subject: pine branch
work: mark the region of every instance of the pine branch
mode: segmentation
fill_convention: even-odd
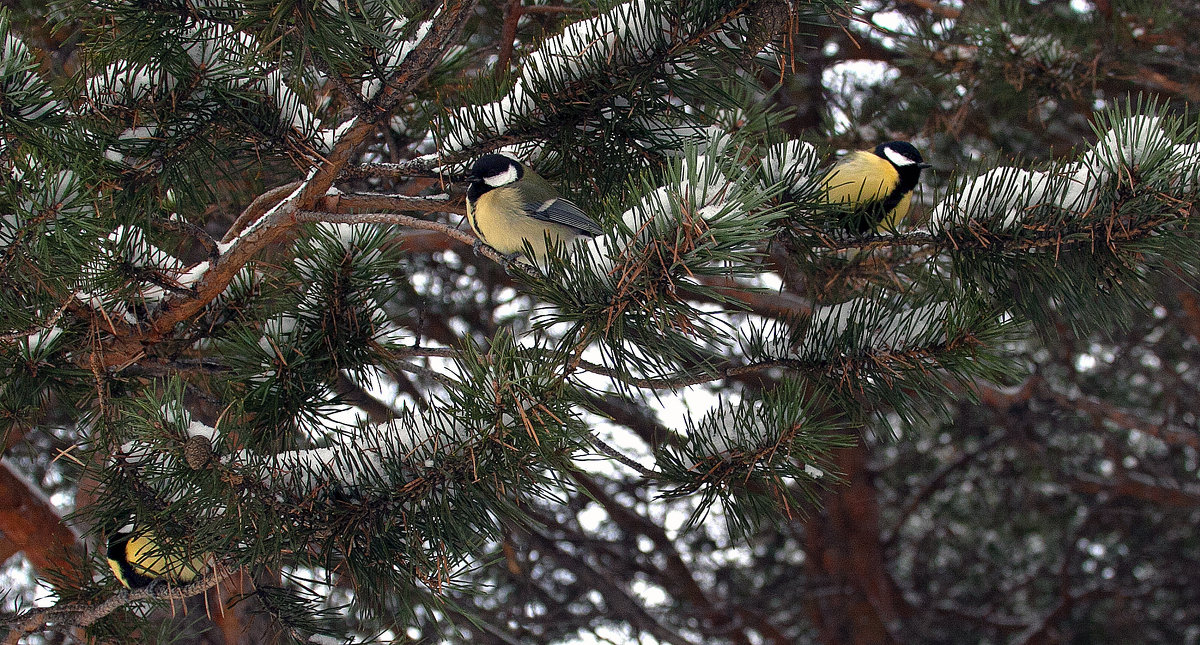
[[[372,100],[371,105],[375,110],[373,122],[377,122],[390,115],[399,103],[409,97],[416,85],[425,79],[445,54],[474,9],[477,0],[460,0],[443,4],[435,15],[429,33],[407,56],[401,65],[386,82],[380,93]]]
[[[182,600],[205,593],[233,575],[236,571],[219,568],[191,584],[175,587],[166,586],[157,588],[153,586],[139,589],[120,591],[99,604],[92,605],[84,601],[65,603],[44,609],[29,611],[17,616],[4,641],[5,645],[17,645],[23,637],[53,625],[61,629],[87,627],[122,607],[141,600]]]
[[[194,295],[170,297],[164,300],[158,312],[147,324],[139,326],[135,332],[124,334],[104,342],[96,352],[101,365],[108,367],[124,364],[141,355],[146,346],[160,341],[174,330],[176,325],[194,316],[221,293],[242,267],[265,247],[273,242],[286,230],[297,223],[294,214],[297,209],[296,200],[303,189],[302,185],[235,238],[221,254],[211,262],[209,268],[194,286]]]
[[[488,153],[510,146],[545,139],[545,129],[516,130],[458,149],[448,149],[440,146],[437,152],[397,163],[388,163],[380,162],[359,164],[348,168],[343,172],[342,179],[355,179],[376,177],[394,179],[421,177],[444,179],[446,176],[442,168],[467,161]],[[457,182],[459,177],[449,177]]]
[[[979,251],[995,255],[1050,250],[1057,254],[1066,250],[1106,248],[1117,252],[1122,245],[1142,240],[1157,233],[1160,226],[1189,217],[1189,204],[1180,204],[1176,210],[1163,212],[1133,226],[1126,226],[1119,212],[1133,198],[1127,197],[1117,202],[1108,216],[1081,217],[1078,221],[1064,222],[1060,228],[1029,226],[1019,234],[990,230],[985,223],[972,221],[964,231],[948,231],[935,235],[919,230],[888,235],[874,235],[857,238],[838,239],[825,235],[819,236],[822,246],[835,251],[852,249],[875,250],[917,246],[928,246],[952,252]],[[795,252],[806,250],[804,246],[798,246],[785,236],[782,241]],[[1178,202],[1173,196],[1159,195],[1165,201]]]
[[[293,193],[261,218],[268,220],[262,227],[258,226],[258,220],[252,228],[269,232],[278,227],[295,211],[310,209],[329,189],[349,163],[355,150],[375,130],[377,119],[369,120],[356,118],[339,127],[339,135],[332,150],[323,161]],[[464,0],[443,8],[435,18],[429,34],[409,55],[394,76],[373,103],[384,114],[388,114],[412,89],[417,83],[425,78],[444,53],[451,39],[455,37],[474,7],[474,1]],[[254,242],[247,246],[235,243],[229,254],[221,256],[236,258],[226,262],[216,261],[196,289],[208,292],[209,276],[214,271],[227,282],[253,252],[275,238],[280,231],[256,235]],[[208,300],[198,302],[202,297],[190,302],[176,304],[174,311],[186,313],[160,317],[153,325],[156,330],[176,324],[195,312]],[[238,234],[239,240],[245,235],[244,231]],[[233,272],[225,268],[236,265]]]
[[[325,195],[333,181],[350,158],[351,152],[371,130],[373,125],[358,121],[350,126],[326,162],[282,199],[238,233],[236,237],[224,243],[227,247],[222,254],[212,261],[209,268],[195,286],[195,296],[167,298],[157,316],[135,334],[125,335],[105,343],[100,350],[102,364],[106,366],[121,365],[139,354],[145,345],[157,342],[167,335],[176,325],[194,315],[221,293],[245,263],[289,228],[302,221],[326,221],[398,223],[441,231],[466,243],[473,243],[476,239],[447,226],[397,215],[390,217],[399,218],[390,222],[385,219],[370,220],[362,216],[345,216],[339,221],[333,215],[326,219],[301,218],[298,213],[307,202],[315,203]],[[483,254],[507,267],[511,262],[490,248]],[[265,208],[273,199],[265,197],[247,208],[248,213]],[[283,193],[283,189],[272,189],[274,194]],[[245,216],[238,221],[249,220]]]
[[[11,342],[22,338],[31,336],[45,330],[52,329],[65,312],[77,303],[74,298],[67,300],[64,304],[57,308],[53,314],[45,321],[32,328],[0,335],[0,342]]]
[[[301,210],[311,208],[318,198],[324,195],[347,166],[358,147],[375,129],[382,115],[390,115],[391,110],[428,74],[445,53],[448,43],[455,37],[474,7],[474,1],[462,1],[443,8],[435,18],[429,34],[408,56],[389,82],[372,103],[371,118],[355,118],[339,127],[334,148],[301,185],[297,193],[290,197],[288,209]]]

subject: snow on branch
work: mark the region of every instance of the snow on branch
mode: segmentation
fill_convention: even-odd
[[[291,128],[306,138],[310,137],[318,131],[318,124],[317,120],[299,95],[284,82],[284,75],[282,70],[276,69],[267,74],[266,78],[255,81],[254,85],[271,99],[277,111],[278,123],[285,128]]]
[[[633,0],[614,7],[601,15],[571,24],[560,34],[544,41],[539,48],[523,61],[521,74],[506,96],[490,104],[460,108],[450,119],[450,125],[444,136],[441,148],[446,152],[454,152],[472,146],[479,137],[503,135],[520,119],[531,115],[536,109],[534,96],[544,94],[555,95],[571,83],[589,77],[614,66],[634,64],[650,59],[671,41],[671,26],[665,6],[651,0]]]
[[[172,291],[184,291],[207,267],[207,261],[192,267],[185,267],[181,261],[149,242],[143,228],[121,225],[110,233],[95,259],[82,268],[85,281],[99,284],[132,282],[137,285],[133,295],[138,306],[155,308]],[[120,289],[80,290],[75,295],[90,307],[121,315],[128,323],[136,323],[138,319],[127,300],[127,289],[123,285]]]
[[[1035,213],[1055,212],[1061,217],[1076,218],[1087,216],[1100,203],[1105,191],[1135,175],[1140,177],[1165,176],[1172,190],[1181,195],[1195,191],[1200,170],[1200,147],[1196,144],[1175,144],[1173,134],[1177,127],[1157,115],[1138,115],[1116,120],[1106,132],[1074,162],[1059,164],[1045,171],[1031,171],[1013,167],[996,168],[965,182],[951,195],[942,200],[933,210],[929,224],[930,233],[938,234],[966,226],[973,221],[981,223],[994,232],[1012,231],[1031,221]]]
[[[929,226],[932,232],[939,232],[951,221],[961,217],[971,217],[997,222],[1002,229],[1008,229],[1020,219],[1025,209],[1041,204],[1046,196],[1053,177],[1050,173],[1030,171],[1012,167],[1002,167],[988,171],[963,185],[956,196],[946,199],[934,209]],[[1080,173],[1080,182],[1071,186],[1075,188],[1070,199],[1070,204],[1083,203],[1094,191],[1095,185],[1090,174]]]
[[[182,34],[183,48],[199,71],[208,79],[235,87],[244,85],[268,97],[276,111],[273,116],[281,127],[293,129],[306,138],[312,136],[318,129],[317,120],[299,95],[285,83],[283,70],[278,67],[270,70],[261,63],[261,46],[254,36],[229,24],[204,22]],[[201,88],[201,97],[207,91]]]
[[[305,138],[311,137],[318,129],[317,120],[299,95],[285,83],[283,69],[264,64],[261,44],[253,35],[232,25],[218,22],[200,21],[195,26],[175,32],[183,53],[187,55],[202,82],[189,84],[187,88],[179,86],[177,79],[163,67],[165,56],[148,63],[114,62],[90,77],[85,84],[88,95],[97,107],[131,104],[171,92],[187,91],[187,98],[201,101],[222,88],[245,88],[264,95],[275,109],[272,116],[279,127],[292,129]],[[151,126],[150,132],[143,127],[131,128],[123,138],[140,132],[151,140],[162,136],[152,124],[141,124]]]
[[[258,40],[252,35],[227,23],[202,21],[179,34],[183,50],[191,59],[196,69],[208,78],[234,83],[245,77],[247,69],[253,68],[259,55],[260,46]]]
[[[721,163],[736,155],[736,143],[720,126],[712,126],[705,131],[702,142],[684,151],[678,179],[651,191],[621,215],[622,224],[603,238],[604,253],[596,258],[595,266],[606,271],[611,268],[612,261],[620,256],[634,239],[646,237],[654,226],[674,222],[684,213],[711,223],[731,218],[745,218],[753,208],[780,187],[794,195],[804,193],[813,182],[819,160],[814,147],[809,143],[793,140],[769,146],[761,161],[761,190],[750,189],[742,177],[728,177]]]
[[[339,175],[347,168],[358,146],[377,130],[374,122],[356,117],[318,134],[324,153],[323,158],[292,191],[279,197],[279,201],[244,226],[237,235],[219,245],[220,255],[212,260],[186,297],[171,296],[169,306],[164,308],[137,333],[112,339],[103,346],[103,364],[119,364],[171,333],[176,325],[194,315],[220,294],[245,264],[259,251],[288,229],[300,222],[297,213],[307,210],[324,197]],[[474,8],[474,0],[463,0],[447,5],[438,13],[427,37],[409,52],[391,84],[379,91],[380,108],[386,111],[410,89],[427,76],[428,72],[444,53],[446,46],[457,34]]]
[[[949,306],[944,301],[917,307],[901,307],[867,298],[856,298],[839,304],[816,307],[802,341],[791,353],[793,357],[805,360],[823,360],[836,353],[876,352],[881,351],[900,352],[945,342]]]
[[[786,382],[760,399],[722,399],[699,420],[687,420],[682,442],[667,447],[659,457],[664,474],[679,484],[664,493],[669,496],[685,495],[703,490],[705,495],[690,522],[699,520],[716,497],[727,497],[728,502],[737,503],[729,495],[732,487],[756,491],[784,500],[811,495],[815,485],[831,471],[829,451],[847,441],[835,431],[839,422],[828,415],[814,414],[812,394],[790,382]],[[739,513],[725,514],[733,526],[750,527],[738,519]]]
[[[804,425],[806,415],[800,414],[781,426],[772,410],[760,400],[748,400],[737,404],[721,402],[698,421],[689,421],[687,430],[688,446],[696,453],[693,457],[714,456],[724,459],[731,459],[736,453],[752,453],[777,447],[789,427]]]
[[[761,167],[765,183],[769,185],[781,185],[787,193],[793,196],[800,196],[819,186],[817,171],[820,160],[815,147],[810,143],[799,140],[789,140],[769,147],[761,160]]]
[[[17,35],[10,32],[7,12],[0,12],[0,95],[3,99],[2,115],[6,121],[33,121],[64,112],[66,108],[56,99],[50,86],[37,72],[37,63],[26,45]]]
[[[339,433],[331,445],[320,448],[289,451],[263,456],[244,451],[235,454],[228,461],[231,465],[244,464],[258,469],[262,484],[275,488],[286,487],[303,492],[333,486],[336,490],[349,491],[364,488],[391,488],[402,484],[419,473],[435,466],[439,457],[452,453],[463,447],[479,431],[450,416],[432,412],[427,414],[409,413],[387,423]]]
[[[435,466],[435,460],[460,448],[478,433],[456,419],[436,412],[425,414],[406,413],[386,424],[329,432],[334,439],[325,447],[266,454],[247,449],[216,456],[221,468],[251,476],[262,486],[279,491],[298,491],[303,498],[316,490],[335,490],[349,492],[366,488],[392,488]],[[143,421],[153,427],[164,427],[173,442],[204,440],[212,450],[219,451],[225,439],[225,432],[192,418],[179,400],[167,400],[155,410],[145,412]],[[124,443],[118,453],[122,463],[166,473],[190,466],[179,459],[186,456],[164,448],[158,436],[134,438]],[[184,493],[175,487],[179,482],[176,476],[162,480],[173,490],[158,490],[165,498],[179,499]]]
[[[599,274],[608,274],[636,240],[645,240],[652,236],[655,229],[670,226],[684,217],[710,224],[746,215],[755,200],[746,194],[739,178],[730,179],[722,168],[722,161],[730,152],[731,138],[721,129],[714,126],[708,130],[708,140],[685,153],[677,180],[652,190],[622,214],[621,224],[611,229],[605,236],[594,241],[577,240],[575,246],[584,248],[587,254],[586,263]]]
[[[834,304],[814,306],[806,324],[787,321],[778,321],[750,324],[738,332],[738,342],[744,354],[758,361],[780,361],[805,370],[804,364],[834,364],[849,360],[897,357],[903,370],[910,359],[901,355],[945,347],[967,337],[975,323],[990,319],[986,311],[972,313],[972,307],[955,298],[925,299],[924,303],[910,302],[912,295],[905,298],[865,296]]]
[[[385,30],[389,36],[390,46],[382,53],[377,65],[388,76],[403,64],[411,52],[415,50],[425,39],[429,34],[435,20],[431,18],[420,23],[411,38],[405,39],[395,36],[406,30],[411,21],[404,19],[394,19]],[[373,79],[364,84],[363,94],[366,99],[373,99],[384,85],[385,81],[377,79]],[[439,14],[435,11],[434,18]]]
[[[99,106],[114,106],[134,103],[151,97],[160,92],[170,92],[176,87],[177,79],[157,65],[135,63],[125,60],[112,63],[86,80],[85,87],[88,97]]]

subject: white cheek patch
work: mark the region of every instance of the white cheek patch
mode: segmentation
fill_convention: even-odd
[[[891,148],[885,147],[883,152],[885,156],[890,162],[899,167],[913,165],[917,162],[907,157]]]
[[[487,185],[493,187],[500,187],[517,181],[518,177],[517,168],[510,164],[505,172],[487,177],[484,180]]]

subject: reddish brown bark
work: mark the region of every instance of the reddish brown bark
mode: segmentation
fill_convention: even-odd
[[[82,553],[83,547],[75,533],[65,525],[52,505],[24,479],[10,470],[7,463],[0,462],[0,527],[12,550],[24,552],[30,563],[41,573],[54,572],[64,577],[63,582],[74,585],[81,585],[83,580],[90,577],[90,572],[81,571],[79,565],[83,562]]]
[[[845,477],[844,485],[832,487],[823,500],[823,512],[813,515],[806,523],[806,546],[810,557],[807,562],[808,572],[815,582],[825,581],[830,592],[813,594],[808,609],[813,624],[818,628],[821,642],[830,645],[883,645],[897,642],[888,625],[898,625],[900,600],[887,574],[881,541],[878,501],[866,467],[867,449],[861,444],[835,452],[835,464]]]

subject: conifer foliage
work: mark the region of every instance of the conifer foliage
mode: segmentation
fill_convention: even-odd
[[[1200,184],[1200,134],[1184,103],[1200,84],[1127,70],[1181,69],[1193,9],[1053,2],[962,10],[932,2],[651,1],[538,3],[408,0],[61,1],[45,7],[16,1],[0,8],[0,436],[5,437],[4,486],[23,511],[0,521],[0,554],[23,552],[49,593],[36,611],[28,584],[6,599],[9,637],[193,642],[231,624],[257,642],[732,643],[1047,642],[1125,628],[1107,607],[1129,606],[1153,639],[1181,638],[1198,617],[1195,535],[1197,450],[1193,401],[1199,248],[1192,223]],[[496,151],[534,166],[606,231],[532,263],[479,246],[463,221],[464,178],[472,160]],[[907,138],[935,162],[914,219],[886,232],[847,233],[845,206],[824,203],[821,182],[836,151]],[[132,529],[154,533],[159,556],[206,564],[198,579],[122,591],[104,563],[107,537]],[[851,59],[875,59],[886,71],[851,87],[836,84]],[[1134,43],[1125,53],[1081,39],[1115,34]],[[1167,555],[1136,524],[1161,532]]]

